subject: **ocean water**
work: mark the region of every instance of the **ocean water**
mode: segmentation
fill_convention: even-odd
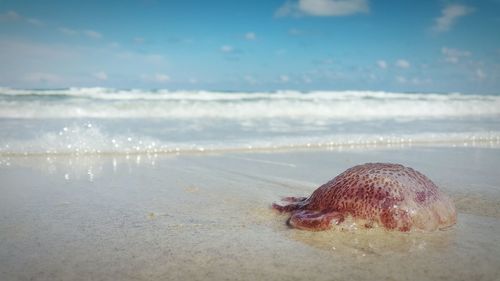
[[[325,91],[303,92],[294,91],[254,92],[174,91],[162,90],[121,90],[105,88],[76,88],[45,90],[28,90],[0,88],[0,155],[136,153],[172,153],[192,151],[203,152],[228,150],[275,149],[298,147],[327,147],[336,148],[364,146],[399,146],[419,144],[437,144],[447,146],[500,146],[500,96],[453,93],[401,93],[362,91]]]

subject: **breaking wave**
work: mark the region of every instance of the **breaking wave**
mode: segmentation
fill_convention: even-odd
[[[333,148],[411,145],[415,144],[474,145],[500,146],[500,95],[475,95],[456,93],[399,93],[364,91],[325,91],[303,92],[294,91],[254,92],[174,91],[160,90],[123,90],[104,88],[76,88],[45,90],[29,90],[0,88],[0,155],[138,153],[165,153],[218,151],[258,149],[278,149],[324,147]]]
[[[246,93],[241,92],[178,91],[156,90],[120,90],[104,88],[74,88],[54,90],[24,90],[5,88],[0,88],[0,118],[161,118],[184,119],[202,118],[243,119],[261,119],[272,118],[328,120],[365,120],[398,118],[407,119],[439,118],[481,116],[500,116],[500,95],[471,95],[456,93],[399,93],[364,91],[343,91],[339,92],[327,91],[303,92],[293,91],[259,92]]]

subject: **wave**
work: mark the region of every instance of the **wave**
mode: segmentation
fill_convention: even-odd
[[[281,90],[270,92],[245,92],[205,91],[201,90],[195,91],[172,91],[164,89],[156,90],[131,89],[125,90],[109,88],[94,87],[88,88],[79,88],[75,87],[64,89],[17,89],[0,87],[0,96],[36,96],[43,97],[58,96],[75,97],[100,100],[201,100],[205,101],[230,100],[246,100],[267,99],[271,100],[280,99],[309,100],[338,100],[371,99],[369,98],[379,99],[442,100],[457,99],[461,100],[488,99],[500,99],[498,95],[477,95],[456,93],[403,93],[379,91],[313,91],[305,92],[290,90]]]
[[[483,144],[500,147],[500,95],[475,95],[456,93],[402,93],[363,91],[316,91],[310,92],[288,91],[264,92],[220,92],[208,91],[124,90],[105,88],[78,88],[43,90],[28,90],[0,88],[0,155],[63,154],[106,154],[202,152],[237,150],[279,149],[321,147],[335,148],[424,144],[467,145]]]
[[[439,133],[433,132],[415,133],[354,133],[311,136],[300,135],[296,136],[275,136],[261,137],[254,139],[221,139],[217,141],[205,141],[185,140],[177,142],[145,135],[128,133],[128,134],[111,133],[89,124],[83,126],[77,125],[62,128],[61,130],[41,133],[32,138],[18,138],[13,141],[5,140],[0,141],[0,156],[33,155],[64,155],[139,154],[179,153],[205,153],[235,151],[247,151],[324,148],[332,149],[402,147],[416,145],[474,146],[500,147],[500,131],[490,131],[486,132],[476,131]]]
[[[211,119],[235,119],[239,120],[280,118],[287,119],[332,120],[357,120],[402,118],[407,119],[500,116],[500,95],[473,95],[457,93],[400,93],[365,91],[322,91],[304,92],[292,91],[258,92],[248,93],[242,92],[179,91],[157,90],[148,91],[135,89],[123,90],[104,88],[77,88],[46,90],[26,90],[6,88],[0,88],[0,118],[132,118]]]

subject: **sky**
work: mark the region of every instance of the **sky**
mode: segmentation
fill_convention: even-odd
[[[247,91],[301,90],[357,90],[430,92],[500,93],[500,0],[455,1],[427,0],[418,1],[402,0],[247,0],[201,1],[186,0],[172,1],[146,0],[98,1],[48,0],[42,1],[0,0],[0,87],[33,88],[91,87]]]

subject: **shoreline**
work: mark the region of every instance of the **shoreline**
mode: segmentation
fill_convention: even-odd
[[[410,138],[398,137],[384,141],[368,141],[360,143],[336,143],[332,142],[297,144],[285,145],[259,146],[252,146],[229,148],[198,147],[190,149],[180,148],[163,149],[119,151],[57,151],[35,152],[12,152],[0,151],[0,157],[31,157],[54,156],[76,157],[81,156],[102,156],[106,157],[110,156],[131,155],[205,155],[235,153],[287,152],[328,151],[361,150],[372,150],[415,149],[426,147],[455,148],[487,148],[496,149],[500,148],[500,136],[493,136],[489,138],[472,138],[454,141],[444,140],[443,141],[435,140],[424,141],[424,140],[415,141]]]
[[[149,158],[145,155],[119,155],[44,157],[12,157],[8,165],[0,165],[0,230],[0,280],[185,280],[296,280],[303,279],[326,280],[367,280],[380,279],[433,280],[438,279],[469,280],[474,279],[495,280],[500,273],[500,239],[496,235],[500,230],[500,181],[496,167],[500,166],[500,149],[471,147],[459,148],[421,146],[399,149],[292,150],[267,152],[236,152],[208,154],[165,154]],[[351,166],[365,162],[396,162],[415,168],[426,175],[454,200],[458,213],[458,223],[449,230],[430,233],[402,233],[379,230],[350,232],[309,232],[286,227],[286,217],[270,210],[269,205],[283,196],[307,196],[317,187]]]

